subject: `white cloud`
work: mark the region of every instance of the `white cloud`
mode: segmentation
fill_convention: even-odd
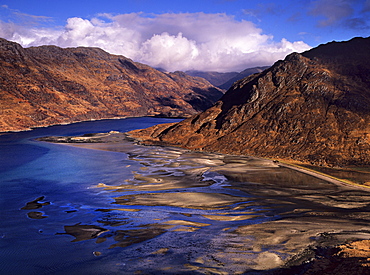
[[[159,35],[154,35],[143,43],[140,49],[140,59],[145,61],[150,64],[154,64],[158,67],[169,68],[172,70],[185,69],[193,64],[199,57],[200,52],[196,44],[196,42],[183,37],[182,33],[179,33],[176,37],[165,32]]]
[[[243,20],[238,22],[234,17],[223,14],[185,13],[175,14],[171,13],[159,14],[130,13],[121,15],[101,14],[91,20],[79,18],[69,18],[66,25],[61,29],[29,27],[12,24],[10,29],[8,23],[0,22],[0,36],[7,39],[18,42],[24,46],[34,46],[46,44],[52,44],[64,47],[87,46],[99,47],[111,53],[123,55],[137,61],[156,67],[161,67],[170,71],[195,69],[200,70],[231,71],[240,71],[246,68],[255,66],[268,65],[294,51],[301,52],[310,48],[307,44],[301,41],[290,42],[285,39],[279,42],[273,41],[273,36],[265,34],[251,22]]]

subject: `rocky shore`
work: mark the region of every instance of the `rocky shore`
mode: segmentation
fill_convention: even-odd
[[[318,275],[324,274],[347,275],[357,274],[362,275],[369,274],[370,270],[370,240],[360,240],[356,241],[353,241],[342,244],[331,245],[323,246],[309,247],[299,254],[290,259],[281,269],[269,271],[267,274],[276,275]]]

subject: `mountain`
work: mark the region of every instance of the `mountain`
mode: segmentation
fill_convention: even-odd
[[[146,129],[130,132],[131,136],[149,144],[162,144],[180,146],[185,148],[225,153],[249,155],[278,159],[292,160],[316,165],[331,166],[370,165],[370,38],[355,38],[349,41],[328,43],[301,54],[293,53],[263,72],[245,78],[234,84],[214,106],[177,124],[161,125]]]
[[[207,80],[213,85],[222,89],[227,90],[231,87],[233,83],[243,78],[256,73],[259,73],[268,68],[269,68],[269,66],[265,66],[263,67],[259,67],[249,68],[241,72],[228,72],[224,73],[209,71],[208,72],[192,70],[190,71],[186,71],[187,74],[196,77],[201,77]]]
[[[222,89],[227,90],[237,81],[242,79],[253,74],[262,72],[263,71],[269,68],[271,66],[264,66],[260,67],[255,67],[246,69],[236,75],[221,85],[218,85],[212,84]]]
[[[236,77],[239,73],[237,72],[230,72],[222,73],[214,71],[203,71],[192,70],[188,71],[185,71],[186,74],[196,77],[201,77],[205,79],[211,83],[213,85],[218,87],[229,81],[231,79]]]
[[[18,44],[0,38],[0,132],[6,131],[23,130],[28,128],[95,119],[131,116],[152,116],[185,117],[206,109],[211,106],[223,95],[223,91],[215,87],[202,78],[192,77],[180,72],[170,73],[164,73],[142,64],[134,62],[124,56],[112,55],[98,48],[69,48],[65,49],[54,46],[47,46],[23,48]]]

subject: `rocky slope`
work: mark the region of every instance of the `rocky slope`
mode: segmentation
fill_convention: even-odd
[[[156,126],[148,129],[131,132],[131,136],[144,140],[148,143],[174,145],[196,150],[216,151],[221,153],[244,154],[279,159],[293,160],[318,165],[338,166],[351,165],[370,165],[370,38],[355,38],[345,42],[334,42],[323,45],[302,54],[294,53],[287,56],[285,60],[276,62],[272,67],[259,74],[250,76],[234,84],[222,98],[211,108],[177,124]]]
[[[158,115],[165,116],[189,116],[209,107],[224,94],[221,90],[214,87],[207,81],[203,79],[189,76],[179,72],[165,74],[145,65],[133,61],[122,56],[112,55],[98,48],[72,48],[64,49],[54,46],[23,48],[18,44],[0,38],[0,131],[22,130],[32,127],[86,120],[117,117]]]

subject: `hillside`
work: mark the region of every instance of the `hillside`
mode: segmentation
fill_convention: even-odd
[[[205,79],[211,83],[213,85],[218,87],[229,81],[231,79],[236,77],[240,73],[236,72],[227,72],[223,73],[214,71],[202,71],[192,70],[190,71],[186,71],[185,73],[192,76],[196,77],[200,77]]]
[[[221,85],[216,86],[220,88],[223,89],[228,90],[235,82],[240,80],[244,78],[253,74],[259,73],[270,67],[268,66],[264,66],[262,67],[255,67],[246,69],[236,75],[232,78],[227,81]]]
[[[179,72],[173,73],[164,73],[142,64],[134,62],[123,56],[112,55],[98,48],[69,48],[65,49],[54,46],[47,46],[23,48],[18,44],[0,38],[0,132],[28,129],[34,127],[96,119],[131,116],[153,116],[184,117],[192,115],[213,105],[223,94],[222,90],[218,89],[202,78],[192,77]]]
[[[233,83],[243,78],[256,73],[259,73],[268,68],[269,68],[269,66],[266,66],[262,67],[255,67],[246,69],[241,72],[228,72],[224,73],[216,72],[193,71],[186,71],[187,74],[196,77],[201,77],[207,80],[213,85],[222,89],[227,90],[231,87]]]
[[[177,124],[155,126],[151,128],[130,132],[131,136],[150,144],[163,144],[179,146],[195,150],[203,150],[234,154],[243,154],[278,159],[293,160],[316,165],[333,166],[356,165],[370,165],[370,38],[356,38],[345,42],[333,42],[323,45],[301,54],[295,53],[288,55],[285,60],[276,62],[273,66],[259,74],[250,76],[239,81],[211,108]]]

